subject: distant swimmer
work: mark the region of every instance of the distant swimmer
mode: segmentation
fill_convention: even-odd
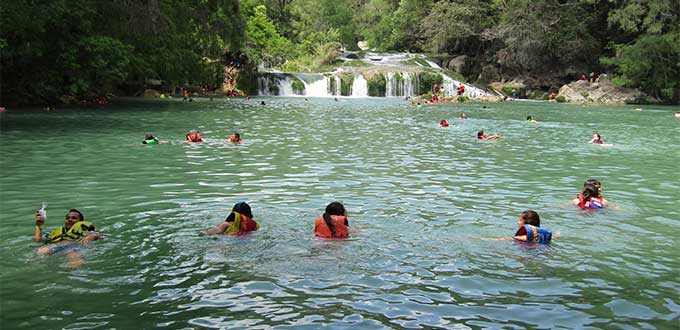
[[[527,119],[526,119],[528,123],[538,123],[538,121],[537,121],[531,116],[527,116]]]
[[[674,118],[680,118],[680,111],[675,113],[674,114]]]
[[[335,96],[334,101],[338,102],[340,100],[336,97]]]
[[[441,120],[439,126],[442,127],[449,127],[449,123],[445,120]]]
[[[242,235],[252,231],[255,231],[259,229],[259,225],[253,218],[251,207],[245,202],[239,202],[234,205],[231,211],[225,220],[225,221],[207,230],[206,233],[210,235],[213,234],[223,234]]]
[[[190,130],[186,135],[186,139],[188,143],[204,142],[202,141],[204,141],[201,136],[199,131],[195,130]]]
[[[590,142],[590,143],[595,144],[602,144],[604,143],[599,133],[594,133]]]
[[[34,235],[34,240],[50,244],[55,243],[60,243],[41,247],[37,250],[38,253],[44,255],[52,254],[58,251],[68,243],[81,243],[86,244],[104,237],[103,235],[95,230],[95,226],[90,222],[86,221],[82,213],[76,209],[70,209],[66,215],[64,225],[43,236],[43,226],[46,221],[46,214],[43,208],[37,211],[35,217],[36,228]]]
[[[459,119],[464,120],[468,119],[468,115],[467,117],[466,113],[462,112],[459,117]]]
[[[260,104],[261,105],[266,105],[265,101],[261,101]]]
[[[159,140],[151,134],[146,134],[142,144],[148,144],[150,145],[159,143]]]
[[[338,202],[333,202],[328,204],[322,216],[318,217],[315,221],[315,226],[314,231],[316,236],[327,238],[347,238],[349,235],[349,226],[344,205]]]
[[[230,136],[227,140],[227,142],[232,143],[242,143],[242,138],[241,140],[240,134],[235,132],[235,133]]]
[[[502,137],[502,135],[498,134],[490,135],[492,136],[487,136],[484,131],[485,130],[482,130],[477,133],[477,138],[483,140],[490,140],[497,139]]]

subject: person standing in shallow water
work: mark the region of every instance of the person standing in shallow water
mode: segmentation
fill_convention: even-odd
[[[328,204],[323,215],[322,215],[315,220],[315,226],[314,231],[316,236],[326,238],[347,238],[349,235],[349,226],[344,205],[338,202],[333,202]]]

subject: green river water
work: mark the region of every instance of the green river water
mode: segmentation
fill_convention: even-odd
[[[680,329],[680,120],[671,116],[679,107],[591,106],[520,102],[495,104],[448,104],[416,108],[401,100],[380,98],[352,99],[257,98],[247,100],[121,100],[102,109],[10,110],[0,115],[2,250],[0,324],[1,329],[435,329],[522,328],[563,329]],[[35,210],[47,201],[47,230],[61,226],[67,209],[76,207],[108,237],[80,250],[84,264],[73,268],[64,253],[38,257],[33,236]],[[483,240],[479,237],[509,237],[516,231],[518,215],[527,208],[539,211],[543,226],[561,234],[549,245],[536,248],[508,241]],[[248,201],[261,230],[239,238],[202,236],[201,230],[222,222],[235,202]],[[344,202],[354,234],[346,241],[326,241],[313,237],[314,220],[332,200]],[[605,197],[617,207],[597,212],[584,212],[569,204],[589,177],[601,180]],[[183,141],[185,131],[198,128],[207,142],[189,145]],[[506,135],[499,141],[479,141],[475,136],[479,129]],[[145,133],[153,133],[165,143],[151,146],[141,145]],[[226,144],[226,138],[235,131],[242,133],[243,145]],[[596,130],[610,146],[591,145],[587,142]],[[450,128],[438,128],[440,119],[450,120]],[[529,114],[541,122],[531,125],[524,120]],[[471,117],[467,121],[456,119],[462,110]]]

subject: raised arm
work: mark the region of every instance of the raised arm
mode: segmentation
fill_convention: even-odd
[[[43,231],[42,229],[45,221],[41,216],[39,212],[40,211],[36,211],[35,220],[36,226],[34,236],[34,240],[39,241],[43,241]]]

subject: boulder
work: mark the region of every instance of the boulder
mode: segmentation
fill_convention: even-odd
[[[614,86],[606,75],[602,75],[593,83],[583,80],[579,80],[563,86],[559,90],[558,96],[563,96],[566,102],[584,103],[588,102],[608,104],[619,104],[632,103],[646,96],[638,90]]]
[[[143,97],[146,98],[159,98],[160,96],[160,92],[156,90],[152,89],[146,89],[144,92]]]
[[[466,55],[461,55],[451,59],[446,65],[447,68],[455,72],[462,73],[463,67],[464,67],[466,63],[467,57]]]

